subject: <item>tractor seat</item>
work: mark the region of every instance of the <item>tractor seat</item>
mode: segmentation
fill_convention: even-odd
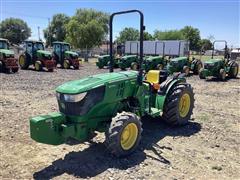
[[[146,81],[152,84],[154,90],[158,90],[160,88],[160,84],[166,80],[168,75],[167,71],[165,70],[150,70],[146,75]]]

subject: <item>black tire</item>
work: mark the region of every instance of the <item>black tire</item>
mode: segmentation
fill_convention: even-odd
[[[21,69],[28,69],[28,68],[30,64],[30,63],[26,55],[22,54],[19,56],[19,64]]]
[[[226,71],[224,69],[220,69],[219,74],[219,79],[223,81],[226,79]]]
[[[1,60],[0,63],[0,72],[3,72],[3,64]]]
[[[203,76],[202,70],[203,72],[204,68],[201,68],[199,72],[199,78],[201,79],[205,79],[207,77]]]
[[[19,69],[20,68],[12,68],[12,72],[15,73],[17,73]]]
[[[229,64],[230,67],[229,72],[229,77],[234,78],[236,78],[238,74],[239,68],[239,67],[238,63],[234,61],[230,61]]]
[[[190,84],[178,84],[174,86],[167,95],[165,102],[163,113],[163,118],[165,122],[171,125],[183,125],[187,124],[192,114],[194,106],[194,95],[193,90]],[[184,94],[188,94],[190,99],[190,104],[189,109],[186,115],[182,117],[179,110],[180,108],[180,101]]]
[[[126,156],[134,152],[137,148],[139,144],[141,138],[142,128],[142,124],[140,120],[137,115],[134,114],[129,112],[121,112],[123,113],[119,113],[113,118],[109,128],[106,132],[105,134],[106,136],[106,140],[105,142],[108,150],[114,155],[118,157],[121,157]],[[124,149],[124,147],[121,143],[121,137],[123,133],[125,128],[129,125],[133,125],[134,123],[134,127],[138,130],[136,134],[134,135],[137,135],[135,140],[131,147],[128,149]]]
[[[202,69],[203,66],[201,61],[199,60],[198,59],[194,67],[193,73],[196,75],[198,75],[199,74],[201,69]]]

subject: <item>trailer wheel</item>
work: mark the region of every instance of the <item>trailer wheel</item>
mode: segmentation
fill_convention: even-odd
[[[134,114],[129,112],[121,112],[123,113],[119,113],[113,118],[109,128],[105,134],[106,136],[106,143],[105,141],[108,150],[114,155],[118,157],[121,157],[126,156],[130,154],[136,150],[139,144],[141,138],[142,128],[142,124],[140,120],[137,115]]]
[[[219,80],[220,78],[223,82],[226,78],[226,71],[224,69],[220,69],[219,76]]]
[[[178,84],[170,90],[170,91],[167,95],[166,100],[164,105],[163,116],[164,121],[171,125],[185,125],[189,120],[192,114],[194,105],[194,95],[193,90],[190,84]]]
[[[236,78],[238,74],[239,67],[237,63],[233,61],[232,63],[231,61],[231,65],[229,62],[230,66],[229,75],[231,78]]]
[[[42,65],[41,61],[36,61],[34,64],[36,72],[37,71],[41,71],[42,69]]]

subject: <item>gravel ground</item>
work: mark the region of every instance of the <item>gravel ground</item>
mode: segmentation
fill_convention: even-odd
[[[81,178],[104,179],[217,179],[240,179],[240,153],[239,149],[240,141],[239,134],[240,126],[239,94],[240,90],[239,83],[239,79],[232,79],[224,82],[199,80],[197,76],[188,77],[188,80],[194,88],[195,96],[195,104],[194,113],[189,124],[183,127],[173,128],[170,127],[159,120],[147,119],[143,119],[143,135],[140,147],[136,152],[127,158],[119,159],[115,158],[106,151],[104,144],[104,134],[98,134],[91,142],[75,145],[66,145],[54,146],[41,144],[37,143],[30,139],[29,132],[29,118],[36,115],[43,114],[58,110],[54,91],[57,86],[67,81],[82,78],[92,74],[107,72],[106,69],[100,70],[93,64],[89,63],[80,68],[80,70],[68,70],[58,69],[54,73],[42,72],[36,72],[32,70],[21,70],[16,74],[0,74],[1,78],[1,91],[0,98],[1,112],[0,121],[1,125],[0,134],[0,179],[72,179]]]

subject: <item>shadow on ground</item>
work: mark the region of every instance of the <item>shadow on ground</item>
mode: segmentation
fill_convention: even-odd
[[[126,158],[117,158],[109,154],[104,144],[102,143],[92,143],[88,148],[78,152],[70,152],[65,155],[64,159],[59,159],[55,161],[47,167],[33,174],[34,179],[51,179],[60,175],[66,173],[73,176],[82,178],[93,177],[111,168],[115,168],[125,170],[141,163],[148,157],[166,164],[172,164],[168,160],[161,156],[161,149],[167,149],[172,150],[171,147],[160,146],[156,143],[166,136],[173,136],[171,137],[183,136],[187,137],[192,135],[200,131],[201,125],[195,122],[190,122],[186,126],[180,127],[170,127],[164,123],[160,122],[157,120],[149,120],[149,118],[145,118],[143,121],[143,131],[142,138],[140,146],[136,152]],[[147,149],[152,151],[156,156],[151,158],[150,155],[146,155],[143,151]]]

